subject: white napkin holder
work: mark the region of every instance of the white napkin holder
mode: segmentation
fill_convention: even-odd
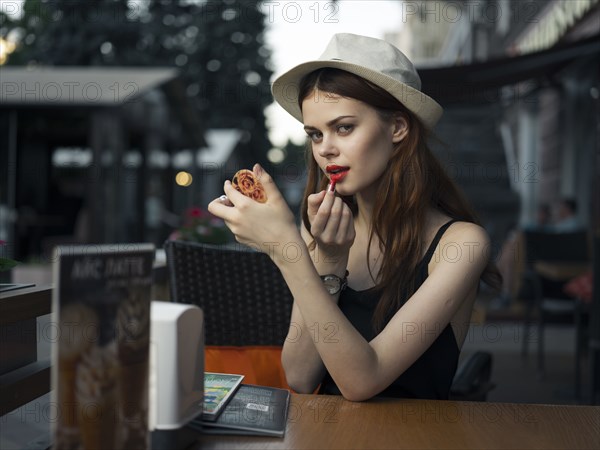
[[[198,306],[171,302],[151,301],[150,373],[149,388],[150,393],[149,426],[151,431],[176,430],[181,428],[202,412],[204,388],[204,319],[203,312]]]

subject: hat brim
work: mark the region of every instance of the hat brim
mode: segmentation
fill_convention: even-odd
[[[380,72],[355,64],[344,61],[328,60],[316,60],[300,64],[278,77],[272,85],[272,94],[276,101],[289,113],[299,121],[303,123],[302,112],[298,103],[299,85],[303,77],[316,70],[323,68],[337,68],[355,74],[380,87],[389,93],[420,119],[427,128],[433,129],[443,112],[442,107],[434,100],[422,92],[410,86]]]

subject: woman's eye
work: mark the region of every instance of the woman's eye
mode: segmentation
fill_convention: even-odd
[[[347,134],[351,132],[353,128],[353,125],[340,125],[337,127],[337,131],[341,134]]]
[[[307,134],[310,140],[314,142],[318,142],[321,138],[322,136],[320,132],[309,132]]]

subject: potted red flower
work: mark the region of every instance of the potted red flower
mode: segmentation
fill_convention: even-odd
[[[233,240],[233,236],[223,221],[208,212],[198,207],[190,207],[184,212],[182,224],[180,228],[170,235],[170,239],[176,239],[218,245],[229,243]]]

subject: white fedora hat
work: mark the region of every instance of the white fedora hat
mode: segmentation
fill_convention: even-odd
[[[303,77],[316,70],[323,68],[336,68],[355,74],[382,88],[394,97],[423,122],[427,128],[432,129],[441,116],[443,109],[438,103],[421,91],[421,81],[412,63],[401,51],[391,44],[383,40],[347,33],[340,33],[333,36],[324,52],[318,59],[300,64],[281,75],[273,82],[272,93],[277,102],[296,119],[302,122],[302,114],[298,101],[299,85]]]

